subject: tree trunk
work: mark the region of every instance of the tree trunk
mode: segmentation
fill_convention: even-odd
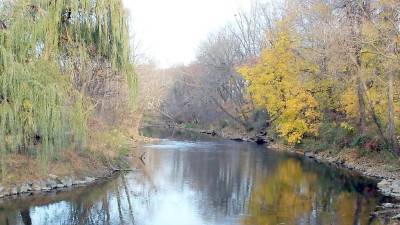
[[[357,93],[359,108],[359,127],[360,133],[363,135],[365,133],[366,121],[366,114],[364,94],[363,82],[360,75],[357,76],[359,76],[357,79]],[[360,71],[357,73],[361,73]]]
[[[388,142],[384,133],[384,130],[381,124],[377,114],[376,113],[375,107],[369,96],[368,97],[367,88],[365,82],[362,83],[363,87],[364,95],[367,101],[373,122],[374,122],[377,128],[381,139],[387,144],[388,144]]]
[[[400,155],[400,153],[398,147],[397,140],[395,132],[395,127],[394,108],[394,94],[393,85],[394,79],[393,72],[389,72],[388,77],[388,133],[389,147],[395,154]]]
[[[364,23],[368,18],[369,0],[365,1],[361,1],[352,1],[348,2],[350,8],[348,12],[352,26],[353,48],[354,48],[355,66],[356,71],[355,71],[357,86],[357,93],[359,109],[359,129],[362,136],[365,132],[366,124],[366,112],[365,93],[363,81],[362,76],[362,62],[361,58],[362,42],[363,38],[362,31]]]
[[[355,46],[356,69],[357,94],[359,109],[359,129],[362,136],[365,132],[366,124],[366,110],[365,95],[364,82],[362,78],[362,71],[361,50],[361,42],[360,44],[362,37],[360,31],[357,31],[358,40],[356,41]],[[359,27],[357,30],[361,30],[362,22],[360,21],[357,23]]]
[[[214,97],[211,97],[211,98],[216,106],[217,106],[229,117],[234,121],[245,128],[247,127],[247,124],[245,122],[238,118],[233,115],[224,108]]]

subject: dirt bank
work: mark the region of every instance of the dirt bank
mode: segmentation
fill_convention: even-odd
[[[119,156],[113,160],[102,155],[94,155],[89,152],[77,153],[70,151],[61,156],[62,160],[50,163],[48,173],[44,175],[34,169],[39,167],[37,160],[22,156],[15,156],[11,162],[13,165],[13,170],[8,173],[6,179],[0,185],[0,197],[6,200],[15,198],[22,197],[50,192],[54,192],[71,190],[75,187],[90,186],[113,177],[120,171],[133,171],[141,168],[142,157],[145,157],[144,153],[140,150],[139,146],[156,140],[143,137],[135,137],[135,141],[132,141],[129,152]]]

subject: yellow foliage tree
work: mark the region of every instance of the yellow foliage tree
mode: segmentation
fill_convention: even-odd
[[[300,56],[295,50],[299,42],[290,31],[283,21],[278,29],[275,40],[269,48],[264,49],[259,60],[255,65],[242,67],[238,70],[249,83],[249,90],[256,104],[267,109],[271,118],[275,125],[280,135],[286,138],[289,144],[299,144],[305,135],[310,135],[314,136],[318,135],[318,127],[321,116],[318,110],[318,104],[312,93],[313,83],[312,74],[316,73],[316,67],[312,65]]]

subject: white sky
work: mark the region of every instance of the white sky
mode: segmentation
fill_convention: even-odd
[[[196,50],[200,42],[206,39],[207,34],[218,29],[229,21],[234,19],[234,14],[240,9],[247,9],[250,5],[252,0],[124,0],[125,7],[129,9],[137,38],[140,42],[140,47],[141,51],[154,60],[162,67],[167,67],[177,64],[188,63],[194,60]]]

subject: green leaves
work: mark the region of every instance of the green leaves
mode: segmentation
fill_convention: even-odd
[[[121,0],[81,0],[77,1],[65,0],[56,1],[44,0],[27,1],[23,0],[12,1],[10,16],[11,25],[0,31],[0,141],[2,170],[4,174],[6,155],[14,152],[26,153],[27,149],[34,149],[34,155],[41,160],[44,169],[46,169],[49,160],[61,150],[69,148],[82,149],[86,142],[86,123],[91,102],[82,90],[92,79],[92,65],[101,62],[112,67],[113,74],[124,73],[134,98],[137,82],[130,59],[129,32],[125,13]]]

